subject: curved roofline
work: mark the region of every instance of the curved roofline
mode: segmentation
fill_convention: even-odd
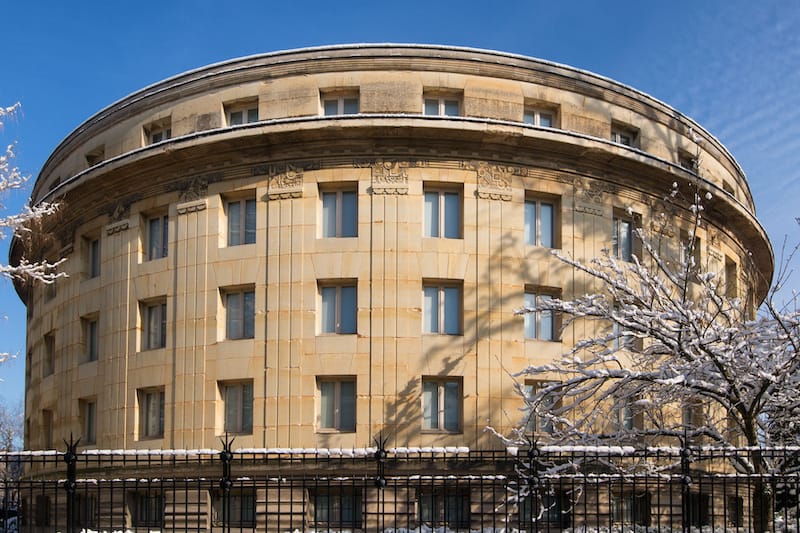
[[[307,54],[317,54],[328,51],[333,52],[341,52],[351,50],[408,50],[452,52],[463,54],[480,54],[488,58],[509,59],[565,71],[608,85],[619,93],[631,93],[650,105],[663,108],[671,114],[685,120],[688,126],[701,133],[717,146],[733,165],[737,172],[743,176],[748,195],[753,196],[743,170],[730,151],[712,134],[693,119],[670,105],[638,89],[605,76],[586,70],[560,63],[524,55],[487,49],[447,45],[388,43],[356,43],[350,44],[325,45],[285,50],[249,55],[213,63],[183,72],[148,85],[113,102],[92,115],[65,136],[53,150],[43,165],[34,185],[35,192],[40,177],[45,173],[67,144],[77,137],[92,124],[116,109],[122,109],[155,94],[204,78],[238,70],[249,62],[264,60],[272,60]],[[450,59],[491,63],[485,59],[477,57],[455,57]],[[275,65],[285,63],[282,61],[274,61]],[[552,72],[555,76],[561,73]],[[499,60],[494,64],[502,64]]]

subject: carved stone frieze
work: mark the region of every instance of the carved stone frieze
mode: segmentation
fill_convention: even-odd
[[[512,197],[511,188],[512,176],[515,175],[514,167],[502,165],[491,164],[484,161],[478,161],[476,162],[464,162],[463,167],[475,170],[477,177],[477,195],[479,198],[495,200],[510,201]]]
[[[371,171],[371,188],[373,194],[393,195],[403,195],[408,194],[408,172],[407,174],[408,163],[395,160],[376,159],[369,164]]]
[[[195,212],[201,211],[206,209],[207,205],[207,201],[204,197],[202,199],[185,202],[177,204],[176,208],[179,215],[182,215]]]
[[[130,225],[129,223],[129,219],[125,219],[116,221],[111,224],[107,225],[105,229],[107,234],[108,235],[112,235],[128,229]]]
[[[295,198],[302,197],[303,181],[304,172],[308,170],[315,170],[321,168],[320,161],[315,162],[268,164],[260,165],[253,167],[252,172],[254,176],[261,175],[266,175],[268,179],[268,190],[267,199],[272,200]]]
[[[199,200],[207,195],[208,183],[208,179],[205,177],[198,177],[200,176],[191,178],[184,182],[179,197],[179,202],[190,202]]]
[[[129,218],[130,214],[130,202],[118,202],[114,207],[109,216],[112,225],[125,219]]]

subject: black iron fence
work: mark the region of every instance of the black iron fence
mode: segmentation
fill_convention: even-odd
[[[230,450],[227,444],[222,450],[106,451],[69,449],[65,452],[23,452],[0,455],[3,470],[1,531],[262,531],[279,532],[318,531],[446,532],[581,531],[800,531],[798,512],[798,448],[759,450],[763,464],[774,465],[774,471],[754,474],[750,465],[751,449],[546,447],[479,452],[462,448],[372,448],[348,450]]]

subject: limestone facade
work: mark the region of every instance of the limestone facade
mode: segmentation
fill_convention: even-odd
[[[580,295],[595,288],[552,255],[554,249],[584,260],[615,249],[612,238],[635,224],[653,230],[671,184],[710,192],[714,198],[700,234],[702,260],[725,276],[727,289],[755,304],[763,298],[773,267],[772,250],[757,219],[745,175],[729,152],[700,125],[662,102],[612,80],[562,65],[498,52],[434,46],[369,45],[327,47],[252,56],[201,68],[152,85],[105,108],[77,128],[55,149],[35,183],[33,202],[59,200],[63,207],[45,238],[13,243],[12,262],[28,247],[33,257],[65,257],[68,276],[52,287],[17,287],[28,308],[25,437],[26,449],[50,448],[72,433],[94,448],[210,448],[228,429],[241,447],[365,447],[381,434],[391,446],[466,446],[483,450],[500,444],[483,429],[489,424],[506,433],[523,418],[510,373],[559,354],[588,331],[514,315],[528,298]],[[690,218],[679,211],[665,229],[673,254]]]

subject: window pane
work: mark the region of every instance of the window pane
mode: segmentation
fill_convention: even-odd
[[[160,257],[161,244],[160,240],[161,234],[161,219],[159,218],[149,219],[148,232],[148,259],[155,259]]]
[[[244,244],[251,244],[256,242],[256,202],[253,198],[245,202],[245,231]]]
[[[459,116],[459,102],[456,100],[446,100],[444,103],[444,114],[447,116]]]
[[[324,100],[324,115],[329,116],[338,115],[338,99]]]
[[[536,313],[531,312],[524,314],[524,322],[525,338],[531,339],[536,338]],[[524,293],[524,307],[535,307],[536,303],[536,295],[533,293]]]
[[[460,389],[458,382],[449,381],[443,383],[444,391],[444,429],[450,431],[458,431],[460,423],[460,406],[461,404]]]
[[[167,257],[168,241],[168,222],[167,217],[161,217],[161,240],[160,242],[161,246],[160,253],[159,257]]]
[[[443,291],[444,293],[444,321],[443,325],[444,329],[443,333],[450,334],[456,334],[460,333],[461,311],[461,292],[460,288],[454,287],[445,287]]]
[[[424,115],[439,115],[439,103],[438,99],[425,99],[424,106]]]
[[[320,428],[335,428],[335,382],[329,381],[320,382]]]
[[[336,332],[336,287],[323,287],[321,290],[321,331],[325,333],[332,333]]]
[[[460,194],[453,192],[446,192],[444,195],[444,238],[461,238],[461,209]]]
[[[439,411],[438,398],[438,382],[423,382],[423,429],[439,429],[438,416]]]
[[[252,109],[248,109],[247,112],[247,122],[250,123],[257,122],[258,120],[258,111],[257,107]]]
[[[355,382],[351,381],[343,381],[339,383],[340,387],[340,414],[339,429],[345,431],[355,431]]]
[[[548,113],[540,113],[539,125],[543,127],[552,127],[553,125],[553,115],[552,115]]]
[[[243,330],[242,334],[244,338],[254,338],[254,318],[255,312],[254,308],[255,294],[254,292],[245,292],[243,295],[244,299],[243,320]]]
[[[322,237],[336,237],[337,223],[336,225],[337,199],[337,192],[326,192],[322,194]]]
[[[537,245],[536,235],[537,231],[536,224],[536,202],[526,200],[524,210],[524,243],[530,245]]]
[[[359,105],[358,99],[354,98],[346,98],[343,105],[344,109],[344,114],[357,114],[359,111]]]
[[[432,523],[435,519],[435,500],[433,494],[421,494],[419,498],[419,520],[424,523]]]
[[[235,111],[230,113],[230,125],[239,125],[243,123],[243,115],[242,111]]]
[[[424,236],[429,237],[438,237],[440,233],[439,230],[439,192],[425,192],[424,197]]]
[[[619,236],[620,258],[625,261],[631,261],[632,257],[631,238],[631,222],[624,220],[620,220]]]
[[[228,245],[231,246],[239,245],[242,243],[241,238],[241,202],[228,202]]]
[[[554,205],[547,203],[540,203],[540,216],[538,220],[540,225],[539,232],[540,245],[549,248],[554,248]]]
[[[535,124],[535,113],[532,111],[525,111],[523,117],[523,122],[527,124],[531,124],[531,125]]]
[[[554,326],[554,318],[553,311],[549,310],[539,311],[540,323],[539,339],[544,340],[554,340],[555,335]],[[548,295],[539,295],[539,302],[542,303],[546,302],[552,299],[552,296]]]
[[[152,305],[147,308],[147,329],[148,327],[147,336],[147,344],[146,348],[150,349],[159,347],[160,341],[160,326],[161,322],[160,313],[160,306],[156,305]]]
[[[424,287],[423,302],[423,332],[430,333],[437,333],[439,330],[439,316],[438,287]]]
[[[357,193],[354,191],[347,191],[341,193],[342,204],[341,209],[341,237],[353,237],[357,236]]]
[[[356,287],[348,286],[340,288],[341,296],[340,321],[339,333],[345,334],[356,333],[356,309],[357,305],[356,298]]]
[[[239,339],[242,335],[242,311],[243,309],[241,300],[242,296],[240,293],[232,293],[226,295],[226,310],[227,314],[226,329],[226,337],[229,339]]]
[[[242,400],[241,395],[241,387],[237,385],[231,385],[224,388],[224,407],[225,411],[224,420],[224,430],[227,432],[240,432],[240,422],[241,412],[240,408]]]

